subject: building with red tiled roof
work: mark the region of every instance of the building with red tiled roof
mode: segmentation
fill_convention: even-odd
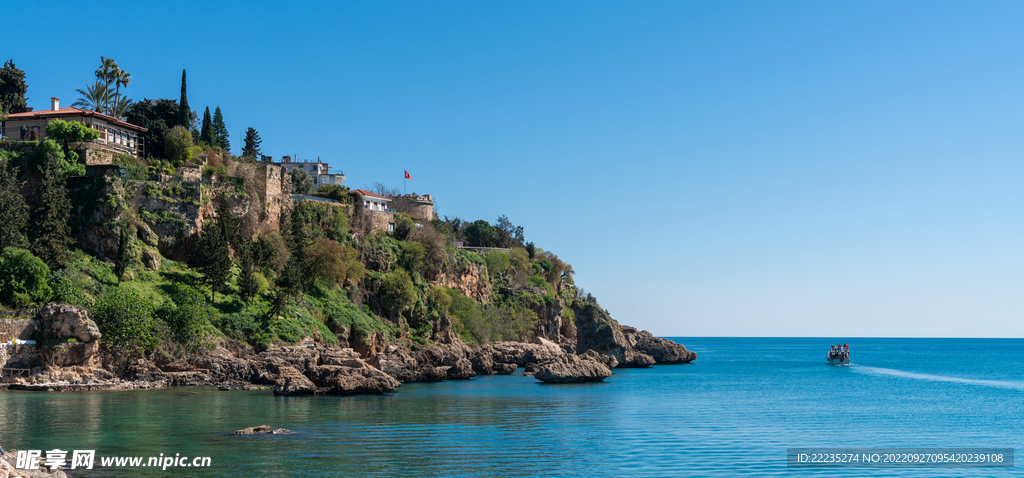
[[[58,98],[51,99],[51,109],[11,114],[1,125],[0,136],[9,141],[40,141],[46,137],[46,124],[55,119],[84,122],[88,127],[101,131],[100,139],[78,145],[75,149],[84,152],[86,164],[111,164],[115,154],[127,154],[138,158],[144,156],[144,142],[138,135],[148,131],[147,129],[95,111],[72,107],[60,108]]]
[[[394,215],[395,211],[391,206],[392,198],[361,189],[355,189],[348,193],[354,197],[355,213],[358,215],[364,215],[368,217],[371,225],[371,232],[384,231],[394,231],[395,224]]]

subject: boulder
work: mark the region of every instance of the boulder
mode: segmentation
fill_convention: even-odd
[[[102,336],[96,323],[90,319],[84,308],[65,304],[48,304],[41,309],[39,314],[44,324],[48,324],[56,339],[75,338],[82,342],[93,342]]]
[[[63,367],[81,365],[89,365],[92,359],[99,350],[99,341],[92,341],[90,342],[75,342],[61,343],[47,348],[43,355],[45,363],[52,366],[59,366]]]
[[[316,367],[308,372],[313,380],[322,392],[326,393],[347,395],[360,394],[373,394],[390,392],[401,385],[399,381],[378,369],[363,362],[361,367],[356,367],[336,365],[327,365]]]
[[[448,379],[456,379],[460,380],[469,379],[477,375],[474,371],[472,363],[468,360],[463,358],[464,359],[458,359],[453,365],[449,367],[446,373]]]
[[[607,311],[593,304],[588,304],[577,312],[577,353],[582,354],[591,349],[599,354],[613,356],[618,363],[617,367],[645,367],[656,363],[652,357],[635,349],[633,345],[623,332],[623,327],[608,315]]]
[[[617,360],[614,356],[600,354],[592,350],[589,350],[580,356],[585,359],[594,360],[601,363],[610,369],[615,368],[618,364]]]
[[[277,376],[276,385],[273,391],[274,395],[292,395],[313,394],[316,390],[315,384],[299,372],[296,368],[289,366],[279,366],[277,372]]]
[[[667,339],[656,337],[651,333],[647,331],[637,331],[635,328],[623,328],[628,340],[634,343],[634,349],[648,355],[655,363],[662,364],[668,364],[689,363],[697,358],[697,353],[688,350],[682,345]]]
[[[494,373],[501,375],[508,375],[514,373],[518,368],[516,364],[503,363],[499,363],[494,365]]]
[[[154,252],[149,250],[144,250],[142,254],[142,261],[145,266],[154,271],[158,270],[161,264],[162,260],[162,256],[158,252]]]
[[[613,374],[611,370],[592,355],[583,356],[567,354],[553,362],[543,365],[534,377],[544,382],[551,383],[570,383],[602,381]]]

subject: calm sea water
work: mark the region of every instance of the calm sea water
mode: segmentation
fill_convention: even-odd
[[[54,394],[19,392],[0,393],[0,444],[6,449],[96,449],[98,456],[135,456],[178,455],[211,457],[212,468],[178,468],[166,471],[143,468],[96,469],[71,476],[602,476],[756,475],[813,476],[979,476],[978,470],[951,469],[787,470],[786,447],[1024,447],[1024,340],[967,339],[676,338],[700,355],[697,363],[617,371],[604,384],[546,385],[520,374],[429,384],[407,384],[391,395],[351,397],[275,397],[268,393],[185,388],[155,391]],[[854,366],[834,367],[823,364],[827,347],[838,340],[850,343]],[[249,437],[230,435],[231,430],[261,424],[292,429],[297,435]],[[1018,476],[1016,469],[984,470],[984,476]]]

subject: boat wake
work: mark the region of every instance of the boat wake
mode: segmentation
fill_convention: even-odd
[[[1024,390],[1024,382],[1017,381],[987,380],[925,374],[902,371],[898,370],[866,366],[857,366],[854,371],[865,373],[869,373],[879,375],[885,375],[920,380],[962,383],[966,384],[1009,389]]]

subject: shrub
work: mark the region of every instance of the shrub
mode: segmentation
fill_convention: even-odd
[[[408,273],[404,269],[399,269],[393,272],[385,274],[380,282],[378,290],[381,300],[383,311],[389,318],[397,318],[401,313],[404,310],[415,302],[417,297],[414,285]]]
[[[399,264],[406,270],[411,273],[422,271],[427,253],[423,244],[415,241],[411,241],[404,244],[399,259]]]
[[[9,247],[4,249],[0,259],[0,301],[15,308],[24,307],[33,304],[41,304],[51,297],[52,291],[48,283],[50,271],[47,265],[40,259],[27,250],[13,247]]]
[[[494,278],[505,272],[509,265],[510,261],[509,256],[505,253],[501,251],[493,251],[485,255],[485,260],[487,264],[488,270],[492,278]]]
[[[177,284],[176,289],[172,297],[173,304],[166,304],[161,310],[159,315],[167,324],[175,340],[189,352],[194,352],[210,345],[206,339],[213,333],[211,323],[217,321],[217,313],[206,301],[204,295],[197,290],[185,284]]]
[[[51,302],[61,303],[79,306],[88,307],[92,306],[92,302],[88,296],[77,286],[68,269],[63,269],[51,274],[49,281],[49,285],[52,291]]]
[[[131,358],[138,357],[156,345],[152,329],[153,309],[150,303],[133,291],[119,287],[108,289],[97,303],[92,315],[103,336],[102,345],[113,353]]]
[[[190,151],[193,146],[193,139],[191,134],[188,129],[180,125],[178,125],[165,133],[165,151],[169,160],[187,162],[190,158]]]
[[[407,215],[399,213],[395,215],[395,221],[394,238],[402,241],[407,240],[415,228],[415,223]]]

